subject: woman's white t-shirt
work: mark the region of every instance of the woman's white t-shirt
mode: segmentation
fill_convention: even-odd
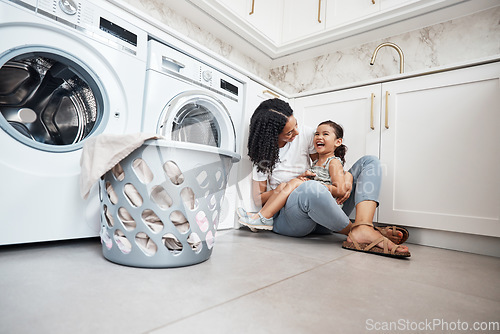
[[[258,172],[256,166],[253,167],[252,179],[256,181],[267,181],[271,189],[275,189],[281,182],[287,182],[301,174],[306,170],[311,167],[311,163],[310,154],[316,153],[313,142],[315,130],[309,127],[299,125],[298,127],[299,133],[292,142],[288,142],[285,146],[279,149],[279,160],[271,174]]]

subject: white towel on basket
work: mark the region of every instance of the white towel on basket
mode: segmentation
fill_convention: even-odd
[[[102,134],[89,139],[84,144],[82,154],[80,161],[81,170],[80,179],[80,194],[85,200],[88,196],[92,187],[99,179],[102,176],[111,169],[119,162],[125,158],[137,148],[141,146],[146,140],[153,139],[159,139],[163,137],[155,134],[145,133],[133,133],[131,134]]]

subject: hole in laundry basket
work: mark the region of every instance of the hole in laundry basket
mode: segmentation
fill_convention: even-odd
[[[207,199],[208,203],[207,204],[210,211],[213,211],[216,207],[217,202],[214,194],[211,194]]]
[[[147,164],[143,159],[139,158],[138,158],[133,161],[132,167],[137,176],[141,182],[146,184],[151,182],[153,180],[154,176],[151,170]]]
[[[222,176],[222,174],[220,170],[219,170],[215,173],[215,177],[217,181],[221,181],[220,180]]]
[[[198,253],[202,250],[202,243],[200,238],[196,233],[192,233],[188,236],[187,241],[188,243],[195,252]]]
[[[114,225],[114,220],[112,215],[109,211],[107,206],[105,205],[103,205],[103,209],[105,214],[105,217],[108,227],[113,227]]]
[[[121,230],[117,229],[114,234],[114,238],[115,242],[122,253],[126,254],[130,253],[132,247],[131,244],[124,234]]]
[[[139,247],[146,255],[150,256],[154,255],[158,251],[158,247],[157,246],[154,242],[147,234],[143,232],[138,232],[135,237],[135,241],[136,243]]]
[[[188,221],[182,213],[183,212],[177,211],[173,211],[170,216],[170,219],[176,228],[180,233],[185,233],[189,230],[190,226]]]
[[[105,245],[108,250],[112,248],[112,241],[108,233],[107,229],[103,226],[101,229],[100,234],[101,243]]]
[[[124,190],[125,194],[130,202],[133,206],[138,207],[142,205],[143,203],[143,199],[133,184],[128,183],[124,186]]]
[[[206,235],[206,241],[208,249],[211,249],[213,246],[215,242],[215,239],[213,234],[212,231],[208,231],[208,233]]]
[[[122,167],[118,162],[111,170],[111,171],[113,175],[116,180],[121,181],[124,179],[125,175],[124,171]]]
[[[162,221],[154,212],[154,211],[150,209],[147,209],[142,212],[142,218],[143,220],[146,224],[154,233],[158,233],[163,229],[164,225]]]
[[[106,191],[109,199],[112,204],[116,204],[118,201],[118,197],[114,189],[109,181],[107,181],[106,184]]]
[[[208,198],[209,194],[210,196],[210,191],[211,190],[207,189],[203,196],[204,198]]]
[[[190,210],[194,210],[197,208],[198,204],[196,198],[195,200],[195,195],[193,191],[190,187],[186,187],[182,189],[181,193],[181,197],[184,204],[186,208]]]
[[[206,232],[207,231],[209,227],[209,223],[205,213],[204,211],[200,211],[195,215],[196,221],[199,227],[202,232]]]
[[[165,210],[172,206],[173,202],[173,201],[169,195],[166,191],[162,186],[156,186],[152,189],[151,193],[151,197],[152,201],[156,203],[161,209]]]
[[[184,177],[181,171],[175,162],[171,161],[167,161],[163,166],[163,168],[165,172],[170,179],[173,184],[177,185],[181,184],[184,180]]]
[[[132,216],[130,214],[124,207],[120,207],[118,211],[118,217],[124,226],[127,231],[128,231],[132,230],[136,228],[136,223]]]
[[[208,175],[206,171],[204,170],[200,172],[196,178],[198,183],[202,189],[208,186]]]
[[[167,249],[171,252],[175,254],[179,254],[182,251],[183,247],[182,243],[172,234],[168,233],[170,234],[167,234],[162,237],[162,241]]]

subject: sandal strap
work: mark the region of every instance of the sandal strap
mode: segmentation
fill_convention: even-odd
[[[363,225],[369,226],[373,227],[373,223],[363,222],[354,222],[356,223],[352,223],[351,226],[350,230],[351,230],[355,227]]]

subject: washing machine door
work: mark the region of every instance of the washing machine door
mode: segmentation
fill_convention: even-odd
[[[31,51],[16,55],[6,61],[0,68],[0,116],[0,126],[11,136],[29,146],[46,151],[71,151],[80,147],[80,143],[98,128],[99,123],[102,119],[103,103],[103,96],[101,90],[91,74],[74,61],[59,54],[41,51]]]
[[[173,98],[166,106],[162,112],[158,124],[157,133],[171,140],[215,147],[235,152],[236,147],[236,139],[234,125],[227,109],[221,101],[214,96],[204,91],[188,91],[180,94]]]

